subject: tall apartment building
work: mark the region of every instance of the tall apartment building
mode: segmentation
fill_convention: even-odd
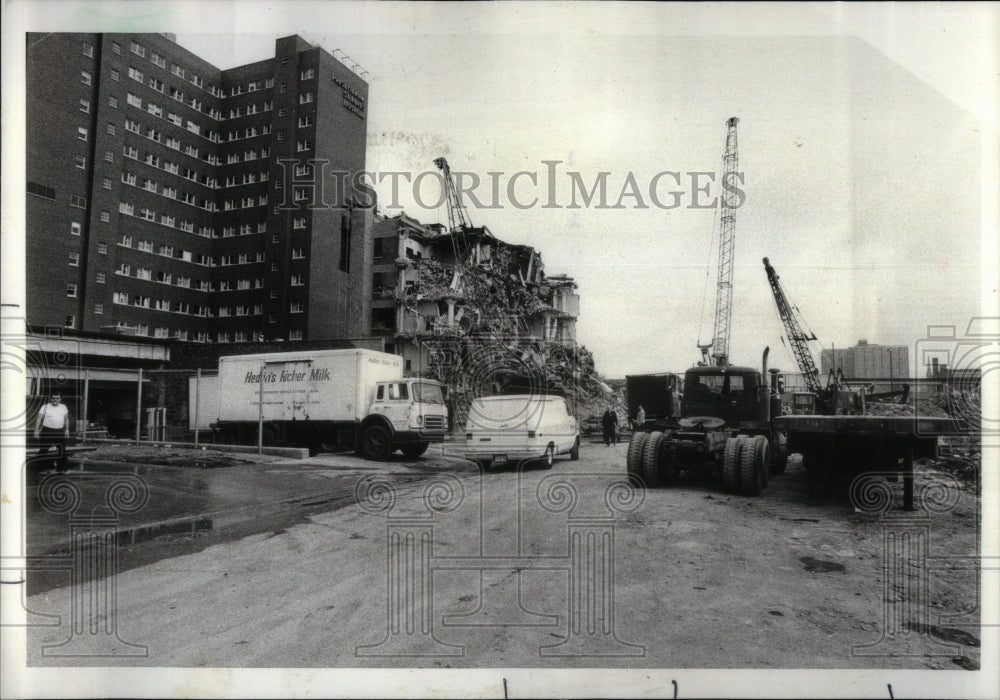
[[[824,377],[828,376],[831,370],[841,369],[847,379],[905,378],[910,377],[908,348],[904,345],[888,345],[870,344],[862,338],[855,347],[840,349],[821,349],[821,372]]]
[[[367,82],[327,52],[294,35],[276,40],[274,58],[230,69],[218,69],[174,42],[167,34],[28,34],[27,39],[27,319],[32,326],[56,326],[94,332],[116,332],[208,342],[319,339],[367,335],[370,327],[370,212],[342,206],[341,193],[320,190],[319,169],[355,173],[365,169]]]

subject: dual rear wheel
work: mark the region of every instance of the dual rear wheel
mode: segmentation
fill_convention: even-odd
[[[667,446],[667,439],[663,432],[656,431],[649,433],[634,433],[630,441],[626,459],[627,474],[630,480],[634,485],[651,487],[664,483],[669,483],[674,480],[675,472],[670,462]]]
[[[768,483],[768,469],[770,461],[770,452],[767,438],[761,435],[753,436],[739,435],[734,438],[728,438],[725,445],[723,463],[723,478],[725,486],[731,492],[749,496],[757,496]]]

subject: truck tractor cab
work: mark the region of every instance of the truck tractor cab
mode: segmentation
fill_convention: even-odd
[[[787,459],[787,440],[772,424],[772,416],[780,416],[784,381],[779,370],[767,368],[767,350],[764,351],[762,370],[734,365],[692,367],[685,373],[680,415],[666,429],[637,432],[631,438],[626,458],[626,470],[632,482],[646,486],[673,482],[687,472],[699,471],[721,480],[729,491],[752,496],[758,495],[768,482],[768,473],[783,473]]]
[[[681,418],[710,417],[721,419],[729,426],[738,426],[745,423],[757,423],[767,420],[767,409],[762,410],[762,392],[765,405],[767,389],[762,383],[760,372],[750,367],[730,366],[698,366],[690,369],[685,373],[684,392],[681,407]]]

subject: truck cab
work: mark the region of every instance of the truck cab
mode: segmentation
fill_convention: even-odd
[[[766,395],[767,387],[762,383],[760,372],[754,368],[734,366],[700,366],[689,369],[685,374],[684,394],[681,409],[681,417],[708,416],[723,419],[727,425],[734,426],[747,423],[756,423],[767,420],[766,409],[762,411],[762,393]]]
[[[443,441],[448,428],[448,414],[442,385],[437,381],[417,377],[379,381],[374,385],[373,397],[358,435],[358,450],[365,458],[379,460],[387,458],[392,451],[398,449],[407,457],[414,458],[424,454],[430,443]]]
[[[369,413],[383,415],[388,419],[396,433],[412,433],[422,439],[441,440],[447,428],[447,411],[441,384],[434,380],[419,378],[410,378],[394,381],[383,381],[376,384],[375,393]]]

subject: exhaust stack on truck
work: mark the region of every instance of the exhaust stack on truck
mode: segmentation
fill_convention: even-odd
[[[214,437],[220,442],[308,447],[311,453],[342,448],[355,449],[366,459],[386,459],[396,448],[412,459],[424,453],[431,442],[442,442],[448,425],[448,415],[440,382],[417,377],[403,378],[403,359],[396,355],[364,349],[346,349],[268,353],[220,357],[218,376],[218,421],[213,424]]]

